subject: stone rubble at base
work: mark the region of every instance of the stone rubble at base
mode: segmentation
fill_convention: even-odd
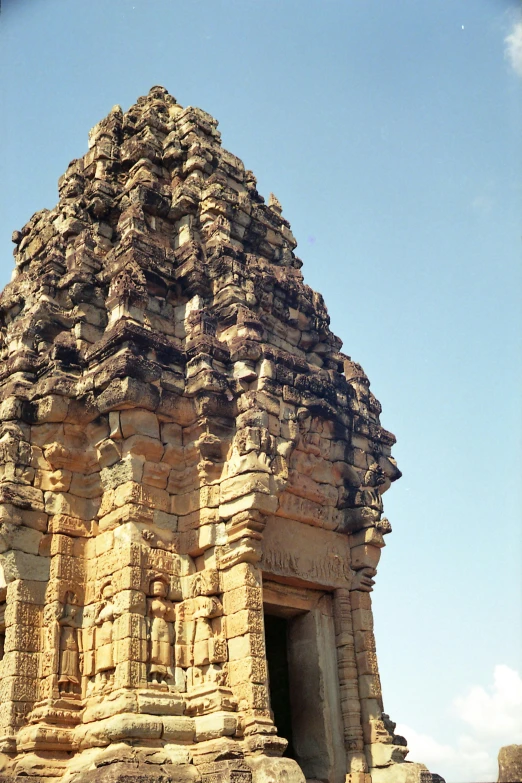
[[[498,755],[498,764],[499,768],[498,783],[522,783],[522,745],[518,744],[512,744],[501,748]]]
[[[299,783],[319,777],[332,783],[427,783],[433,778],[423,765],[403,761],[408,749],[383,711],[370,594],[389,522],[382,516],[382,494],[400,474],[390,452],[396,439],[379,425],[380,406],[361,367],[341,352],[341,341],[331,333],[323,298],[304,284],[290,226],[274,196],[265,204],[252,173],[222,147],[216,121],[201,109],[181,107],[162,87],[155,87],[124,114],[117,105],[90,133],[88,154],[72,162],[59,182],[59,205],[39,212],[14,236],[16,269],[0,300],[0,493],[1,631],[0,740],[2,775],[45,780],[227,783]],[[296,634],[311,634],[318,660],[306,659],[330,695],[320,712],[337,738],[303,761],[282,757],[288,741],[278,736],[271,712],[264,632],[264,604],[290,617],[312,618],[294,623]]]

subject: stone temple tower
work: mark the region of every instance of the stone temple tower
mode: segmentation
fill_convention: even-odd
[[[91,131],[88,153],[71,163],[59,183],[59,205],[35,214],[14,236],[16,270],[0,299],[0,563],[0,780],[25,775],[25,780],[235,783],[427,783],[433,778],[424,766],[403,761],[408,750],[383,710],[375,646],[370,593],[389,524],[382,514],[382,494],[400,474],[390,453],[395,438],[379,425],[380,406],[361,367],[341,352],[321,296],[304,284],[292,233],[275,196],[265,204],[252,173],[221,146],[216,120],[198,108],[182,108],[162,87],[155,87],[125,113],[117,106]]]

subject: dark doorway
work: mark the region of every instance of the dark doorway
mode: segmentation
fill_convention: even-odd
[[[286,739],[289,744],[283,756],[295,759],[292,732],[292,722],[288,660],[287,631],[288,621],[281,617],[265,615],[265,638],[269,680],[270,700],[278,735]]]

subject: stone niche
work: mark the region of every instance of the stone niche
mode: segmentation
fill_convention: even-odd
[[[36,780],[235,783],[410,783],[432,780],[424,766],[403,761],[408,750],[383,710],[374,636],[370,594],[389,522],[382,516],[382,494],[400,474],[390,453],[395,438],[379,424],[380,406],[361,367],[340,351],[342,342],[332,334],[322,297],[304,284],[290,226],[274,196],[265,204],[252,173],[222,147],[216,121],[200,109],[180,107],[164,88],[155,87],[125,113],[117,106],[90,132],[88,153],[71,163],[59,182],[59,205],[35,214],[14,237],[15,272],[0,298],[0,741],[2,780],[20,776]]]

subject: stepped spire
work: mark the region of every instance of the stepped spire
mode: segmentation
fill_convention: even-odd
[[[216,121],[201,109],[181,107],[164,88],[156,86],[125,113],[117,105],[89,134],[89,150],[60,177],[58,206],[38,212],[14,237],[16,269],[0,298],[0,500],[1,564],[0,607],[0,748],[12,773],[78,781],[139,780],[164,780],[209,782],[324,779],[361,783],[428,779],[419,765],[401,765],[407,750],[383,711],[372,627],[370,594],[389,522],[382,516],[382,494],[400,474],[390,453],[395,438],[379,424],[380,407],[360,366],[340,352],[322,297],[304,284],[294,236],[274,195],[266,205],[251,171],[222,147]],[[283,713],[275,690],[281,638],[290,666]],[[290,741],[295,760],[280,757]],[[280,620],[290,630],[274,634]],[[293,735],[284,719],[292,711]]]

